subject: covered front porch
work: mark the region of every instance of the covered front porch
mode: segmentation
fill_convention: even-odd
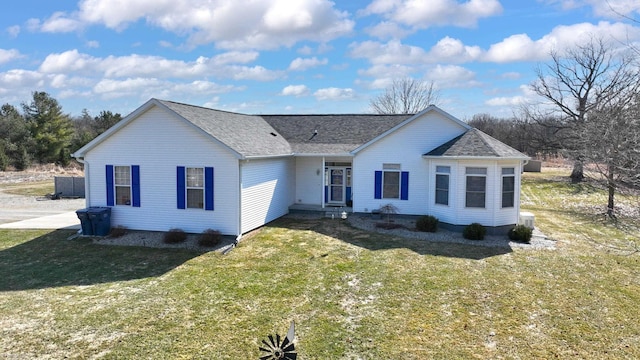
[[[296,159],[296,185],[294,210],[311,211],[324,211],[325,208],[346,207],[352,208],[352,158],[348,157],[333,157],[329,158],[308,156],[310,157],[300,157]]]

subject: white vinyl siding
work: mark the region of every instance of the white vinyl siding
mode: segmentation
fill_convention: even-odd
[[[88,152],[85,158],[89,184],[87,200],[87,206],[106,206],[105,164],[133,164],[140,165],[141,199],[141,207],[115,206],[111,212],[112,226],[120,225],[132,230],[136,229],[158,231],[165,231],[172,228],[179,228],[187,232],[199,233],[209,228],[217,230],[228,235],[239,235],[239,160],[226,148],[185,121],[157,107],[153,107]],[[188,211],[177,209],[176,202],[176,166],[199,167],[202,163],[215,168],[214,198],[218,211]]]
[[[252,230],[288,213],[288,207],[293,204],[294,175],[294,161],[290,158],[271,159],[242,161],[241,166],[241,229],[242,233]]]
[[[433,182],[430,178],[429,163],[422,155],[463,133],[465,128],[435,112],[428,112],[357,153],[353,160],[353,209],[357,212],[369,212],[389,203],[397,207],[402,214],[415,215],[425,215],[429,209],[429,202],[433,203]],[[374,171],[381,171],[381,164],[398,164],[402,165],[402,172],[409,172],[408,200],[394,199],[375,199],[375,180]]]

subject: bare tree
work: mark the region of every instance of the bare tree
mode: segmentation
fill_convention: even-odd
[[[384,92],[370,101],[370,105],[375,112],[379,114],[414,114],[419,112],[431,105],[438,105],[440,94],[433,81],[427,82],[407,77],[400,79],[394,80],[392,84],[386,88]]]
[[[607,213],[608,217],[615,218],[615,195],[621,185],[636,187],[640,185],[640,94],[638,94],[638,84],[627,92],[622,92],[618,101],[605,107],[595,110],[581,131],[581,136],[585,144],[583,153],[585,158],[601,176],[605,180],[608,192]]]
[[[530,86],[534,91],[552,105],[553,110],[550,115],[559,115],[563,132],[567,135],[563,140],[563,146],[574,159],[574,168],[570,177],[575,181],[581,181],[584,177],[583,165],[584,161],[584,143],[582,139],[583,129],[589,115],[597,109],[603,109],[620,95],[621,90],[630,88],[638,81],[637,72],[632,65],[631,58],[617,56],[602,38],[592,38],[586,43],[569,49],[563,54],[552,52],[552,60],[543,68],[537,69],[537,80]]]

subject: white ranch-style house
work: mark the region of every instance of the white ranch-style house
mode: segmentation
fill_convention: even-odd
[[[435,215],[444,227],[460,228],[476,221],[496,232],[503,232],[519,222],[521,171],[529,157],[472,127],[433,105],[416,115],[245,115],[163,100],[151,99],[107,131],[73,154],[85,166],[86,206],[111,206],[111,223],[128,229],[161,231],[177,227],[191,233],[213,228],[226,235],[240,235],[287,214],[291,208],[300,207],[323,209],[331,207],[349,208],[356,213],[368,213],[392,203],[402,215]]]

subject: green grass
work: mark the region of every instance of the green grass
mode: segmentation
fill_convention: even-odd
[[[285,334],[291,320],[296,320],[296,345],[300,359],[356,359],[583,358],[606,359],[639,358],[640,324],[634,315],[640,313],[640,256],[628,247],[640,233],[626,217],[614,225],[593,214],[601,192],[596,186],[580,188],[544,173],[526,176],[524,186],[525,209],[535,212],[537,225],[559,242],[556,250],[502,249],[436,243],[387,237],[354,229],[336,220],[278,220],[245,239],[228,255],[171,250],[101,246],[82,240],[66,240],[72,233],[0,230],[0,347],[6,357],[175,359],[180,358],[257,359],[259,342],[270,334]]]
[[[6,184],[2,184],[2,191],[9,194],[29,196],[41,196],[55,192],[53,180],[48,180],[44,181],[25,182]]]

